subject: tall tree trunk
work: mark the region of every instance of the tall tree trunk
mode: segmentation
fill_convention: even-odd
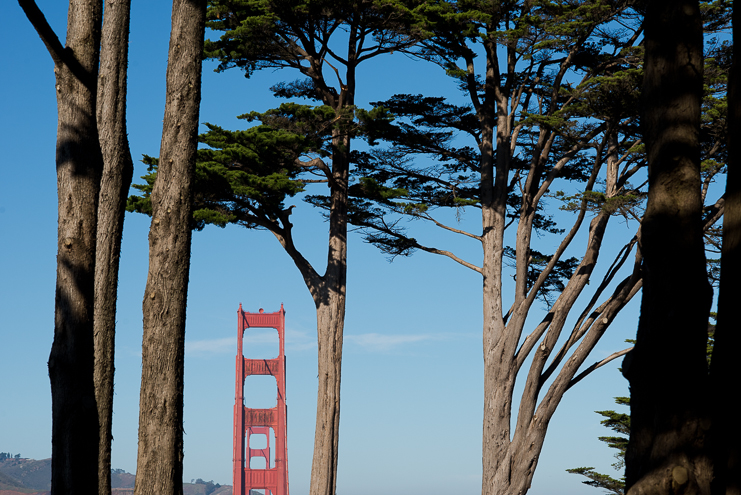
[[[201,86],[201,66],[206,4],[205,0],[174,0],[167,75],[166,102],[158,174],[151,196],[153,210],[149,238],[149,271],[143,303],[142,379],[140,397],[139,439],[135,495],[154,494],[159,495],[182,494],[184,346],[186,307],[191,245],[192,183],[194,174]]]
[[[71,0],[69,4],[66,47],[62,48],[58,39],[33,0],[20,0],[20,4],[47,47],[55,63],[58,117],[56,165],[58,196],[58,247],[54,339],[48,363],[52,396],[52,470],[51,493],[62,495],[95,493],[98,488],[98,420],[93,377],[94,371],[93,315],[94,307],[94,282],[98,194],[103,163],[98,141],[95,113],[102,1]]]
[[[322,281],[322,291],[313,292],[317,310],[318,364],[318,383],[315,440],[310,485],[310,495],[335,495],[336,489],[339,437],[341,369],[347,274],[347,220],[350,138],[340,130],[335,130],[333,142],[331,201],[327,269]]]
[[[741,277],[741,156],[735,139],[741,130],[741,56],[734,50],[728,90],[728,168],[724,212],[720,286],[718,298],[718,317],[715,332],[715,340],[711,363],[711,378],[713,394],[713,418],[712,427],[714,478],[713,483],[713,493],[719,495],[741,495],[741,425],[738,420],[737,406],[733,398],[741,380],[741,364],[738,359],[738,354],[741,349],[741,333],[739,329],[737,312],[738,298],[737,284]],[[741,8],[733,8],[733,37],[735,42],[741,42]]]
[[[661,0],[648,3],[645,19],[645,58],[643,130],[648,152],[649,174],[649,195],[642,226],[642,250],[644,257],[644,283],[640,317],[635,348],[624,360],[623,371],[631,387],[631,433],[626,455],[626,489],[628,494],[709,493],[712,470],[706,451],[706,431],[709,425],[706,408],[707,367],[705,355],[708,317],[712,295],[706,272],[701,222],[702,203],[701,198],[699,133],[702,90],[702,24],[697,0]]]
[[[94,338],[95,354],[95,389],[100,427],[99,452],[99,495],[111,495],[111,454],[114,375],[115,322],[119,263],[126,201],[133,174],[133,165],[130,153],[126,128],[126,88],[130,8],[130,0],[108,0],[105,5],[101,46],[101,57],[98,81],[97,122],[104,167],[99,196],[95,272]]]
[[[506,218],[507,178],[509,171],[508,153],[494,153],[494,114],[487,108],[482,125],[482,141],[480,145],[482,213],[482,248],[484,256],[482,266],[483,290],[483,322],[484,397],[482,455],[482,495],[493,495],[501,492],[495,474],[504,464],[510,443],[510,429],[512,389],[514,382],[512,360],[514,353],[512,337],[507,335],[502,304],[502,255],[504,243],[504,223]],[[506,121],[500,117],[497,127],[496,145],[498,149],[507,149],[508,137]],[[496,109],[506,111],[506,102],[500,101]],[[515,336],[514,345],[518,342]]]

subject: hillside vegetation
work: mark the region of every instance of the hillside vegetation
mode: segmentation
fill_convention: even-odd
[[[49,495],[51,487],[51,459],[40,460],[21,458],[19,454],[0,453],[0,495]],[[220,485],[211,481],[205,481],[199,478],[191,483],[183,483],[183,495],[232,495],[232,487],[228,485]],[[113,495],[129,495],[133,494],[135,475],[120,469],[113,469],[111,475],[111,482]],[[259,495],[254,490],[250,495]]]

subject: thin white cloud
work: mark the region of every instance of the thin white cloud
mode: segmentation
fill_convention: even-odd
[[[367,334],[349,335],[345,337],[345,340],[352,344],[359,346],[368,351],[375,352],[383,352],[395,349],[404,345],[418,342],[438,340],[445,340],[449,338],[448,334],[410,334],[406,335],[396,334],[391,334],[365,333]]]
[[[186,355],[194,355],[217,354],[232,352],[236,352],[236,343],[234,337],[213,339],[192,341],[186,340],[185,347]]]
[[[317,348],[315,333],[310,334],[304,331],[297,330],[286,328],[286,352],[293,351],[298,352]]]
[[[388,352],[410,344],[433,341],[439,341],[462,337],[462,334],[445,333],[423,334],[390,334],[366,333],[355,335],[345,335],[344,339],[347,344],[358,347],[368,352]],[[229,354],[236,354],[236,339],[232,337],[191,341],[186,341],[186,354],[190,356],[203,356]],[[286,353],[299,352],[315,349],[317,345],[315,337],[307,332],[298,330],[286,329]],[[253,346],[261,350],[277,351],[277,338],[270,332],[246,334],[244,340],[245,348]]]
[[[200,356],[228,354],[236,354],[237,346],[236,337],[226,337],[214,339],[194,340],[186,340],[186,354],[190,356]],[[243,343],[246,348],[255,347],[261,350],[277,351],[278,340],[276,332],[261,328],[259,332],[246,332]],[[286,352],[298,352],[310,349],[316,348],[316,340],[305,332],[286,329]]]

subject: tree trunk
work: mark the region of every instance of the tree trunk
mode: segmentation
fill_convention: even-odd
[[[49,371],[52,394],[52,494],[66,495],[95,493],[98,488],[98,424],[93,377],[94,362],[93,321],[97,207],[102,164],[95,117],[96,99],[96,80],[98,65],[102,2],[71,0],[69,7],[66,48],[61,63],[55,62],[58,115],[57,152],[56,160],[58,196],[58,247],[55,307],[55,333],[49,360]]]
[[[335,495],[336,487],[339,437],[341,369],[346,293],[347,265],[347,222],[350,137],[335,129],[333,141],[331,203],[327,269],[322,281],[322,290],[318,292],[312,291],[317,309],[318,361],[318,382],[316,427],[310,486],[310,495]]]
[[[493,495],[500,492],[495,479],[497,471],[504,465],[510,442],[510,424],[514,379],[512,358],[517,341],[506,333],[502,303],[502,257],[504,242],[504,224],[506,217],[507,181],[509,162],[507,153],[493,153],[494,119],[493,113],[486,109],[482,126],[482,142],[480,146],[482,214],[482,240],[483,260],[482,267],[483,289],[483,322],[484,397],[482,455],[482,495]],[[497,124],[497,149],[507,149],[506,119],[500,118]],[[497,109],[506,111],[506,102],[499,102]],[[496,154],[497,164],[493,163]]]
[[[161,495],[182,494],[184,341],[187,293],[191,247],[192,183],[194,173],[201,85],[201,66],[206,4],[205,0],[174,0],[167,77],[166,105],[157,178],[151,196],[153,212],[149,238],[150,249],[148,278],[143,303],[142,381],[140,395],[139,439],[135,495],[154,494]]]
[[[338,456],[340,404],[341,363],[345,300],[345,294],[331,291],[328,303],[317,306],[318,352],[318,383],[315,440],[311,476],[311,494],[330,495],[335,494]]]
[[[738,52],[734,51],[728,90],[728,169],[725,198],[721,263],[721,275],[718,299],[718,316],[711,365],[711,378],[714,402],[712,429],[714,474],[713,493],[719,495],[741,495],[741,427],[737,415],[737,406],[733,398],[741,380],[741,366],[738,359],[738,353],[741,349],[741,335],[737,319],[738,291],[737,286],[741,276],[741,169],[739,165],[741,158],[735,139],[741,129],[741,63]],[[741,9],[733,8],[733,37],[735,41],[741,40]]]
[[[98,82],[97,117],[100,145],[103,156],[104,165],[99,198],[95,270],[94,342],[95,348],[95,388],[100,428],[99,461],[99,495],[111,495],[111,455],[116,302],[120,253],[126,201],[133,174],[133,165],[129,149],[126,127],[126,88],[130,7],[130,0],[107,0],[105,7],[101,45],[101,58]]]
[[[702,204],[701,197],[699,132],[702,89],[702,26],[697,0],[662,0],[648,3],[645,19],[646,58],[643,94],[644,102],[643,130],[648,152],[649,174],[649,195],[642,226],[642,250],[644,257],[644,283],[640,317],[635,348],[624,360],[623,371],[631,386],[631,433],[626,455],[626,489],[628,494],[709,493],[712,470],[705,448],[706,431],[709,426],[706,408],[707,367],[705,354],[708,318],[712,293],[707,279],[701,221]]]

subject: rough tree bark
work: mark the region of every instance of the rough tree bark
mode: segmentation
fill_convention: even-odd
[[[94,419],[87,409],[78,414],[73,412],[75,428],[91,428],[100,422],[98,479],[100,494],[110,493],[110,430],[113,390],[113,358],[116,292],[124,207],[133,169],[129,152],[125,126],[126,78],[128,43],[129,2],[109,2],[101,36],[102,2],[71,2],[69,9],[67,49],[62,47],[53,31],[33,1],[21,0],[20,4],[49,50],[55,63],[59,109],[59,124],[57,165],[59,188],[59,239],[64,248],[59,255],[56,321],[55,341],[50,359],[53,396],[59,396],[59,388],[84,390],[84,398],[69,399],[73,402],[83,400],[86,407],[99,405]],[[58,446],[53,452],[53,475],[55,491],[79,490],[80,474],[60,474],[59,470],[79,470],[70,464],[87,463],[88,443],[93,437],[76,432],[62,432],[66,427],[61,423],[53,435]],[[59,414],[66,414],[75,406],[62,402],[53,406],[54,422]],[[88,474],[84,478],[85,489],[80,492],[89,492],[93,478]],[[95,397],[91,400],[88,387],[92,379]],[[73,375],[66,376],[70,367],[77,371]]]
[[[442,111],[425,109],[419,105],[398,105],[404,124],[418,128],[420,135],[400,130],[401,138],[394,137],[394,147],[405,153],[451,157],[461,161],[453,166],[406,166],[406,156],[390,167],[378,160],[383,172],[375,176],[398,188],[388,177],[409,174],[409,192],[403,203],[387,206],[392,212],[428,220],[449,232],[457,233],[481,242],[482,262],[480,267],[447,250],[424,244],[392,227],[395,221],[371,221],[366,225],[382,235],[369,234],[370,241],[397,254],[408,254],[408,246],[447,257],[482,275],[484,387],[482,442],[482,495],[524,494],[530,488],[550,421],[566,391],[585,376],[626,352],[621,350],[579,372],[581,367],[617,314],[641,288],[639,249],[629,273],[600,304],[606,291],[629,258],[640,232],[624,246],[600,281],[563,345],[556,348],[571,313],[593,277],[609,219],[616,214],[615,204],[630,204],[627,182],[645,164],[629,156],[636,139],[628,125],[632,117],[629,97],[618,111],[603,106],[585,126],[573,104],[580,99],[617,99],[616,91],[606,96],[589,89],[603,69],[596,65],[584,71],[575,59],[602,34],[601,27],[614,22],[625,12],[624,3],[608,10],[598,2],[510,2],[505,9],[496,2],[475,2],[447,2],[457,20],[436,19],[431,25],[435,36],[423,42],[423,57],[430,57],[457,79],[465,90],[474,119],[452,118]],[[537,260],[533,240],[543,228],[544,198],[562,178],[580,182],[578,199],[569,205],[578,215],[551,258]],[[437,199],[457,194],[463,199],[481,202],[481,233],[467,232],[435,215],[432,206],[451,206]],[[425,130],[434,135],[442,130],[469,132],[478,146],[476,167],[462,149],[437,140],[425,147]],[[621,55],[621,49],[633,47],[641,35],[637,25],[614,48],[599,55],[608,67],[632,67],[637,60]],[[547,290],[559,293],[540,322],[525,333],[526,322],[536,300]],[[589,212],[595,212],[578,265],[563,254],[574,249],[574,242]],[[513,303],[503,291],[505,257],[513,258],[516,272]],[[515,418],[511,419],[517,377],[527,361],[531,361]],[[539,40],[559,38],[556,58],[552,46],[545,50]],[[431,206],[422,213],[404,208],[409,203]],[[577,127],[573,133],[557,122],[562,117]],[[598,179],[606,177],[604,193],[595,189]],[[602,198],[596,207],[588,202],[593,193]],[[565,285],[553,285],[552,278],[562,278]],[[509,226],[516,230],[516,235],[504,235]],[[401,250],[388,249],[401,239]],[[571,174],[577,167],[582,171],[578,179]],[[528,122],[536,111],[540,120]],[[584,151],[590,149],[591,166]],[[621,80],[627,85],[633,82],[627,77]],[[476,180],[479,190],[470,189]],[[514,239],[514,250],[507,249]]]
[[[330,187],[329,236],[326,273],[321,277],[296,248],[292,236],[292,226],[287,215],[281,218],[282,228],[274,224],[265,224],[273,233],[290,256],[301,273],[315,303],[317,314],[318,370],[317,408],[314,449],[310,485],[310,495],[334,495],[336,488],[339,437],[341,370],[347,275],[347,224],[350,136],[337,128],[333,133],[332,170],[325,169]],[[353,102],[354,79],[350,74],[354,73],[354,67],[348,67],[348,82],[336,100],[327,91],[325,103],[332,104],[338,113]]]
[[[712,295],[706,272],[701,220],[702,205],[701,194],[699,129],[703,79],[702,28],[698,0],[661,0],[648,3],[645,19],[645,57],[643,130],[648,152],[649,174],[649,195],[642,226],[642,249],[644,257],[644,284],[636,345],[624,361],[623,372],[631,384],[631,433],[626,455],[626,490],[629,495],[646,494],[709,493],[712,470],[707,452],[706,431],[710,425],[707,414],[707,370],[706,355],[707,323]]]
[[[541,127],[527,167],[522,173],[522,197],[517,226],[515,300],[508,312],[504,306],[502,292],[504,236],[507,221],[508,181],[512,179],[510,165],[522,125],[515,122],[513,108],[520,104],[511,85],[517,70],[514,42],[505,47],[507,55],[501,71],[496,37],[492,37],[482,42],[486,60],[486,73],[480,98],[473,74],[473,53],[466,61],[469,71],[469,94],[479,119],[481,132],[480,153],[483,262],[479,270],[483,279],[484,416],[482,438],[482,495],[525,494],[531,485],[549,423],[566,391],[590,372],[622,354],[617,353],[590,367],[577,376],[577,372],[616,315],[641,288],[640,270],[641,253],[637,251],[632,273],[620,283],[604,303],[595,308],[595,302],[616,272],[610,270],[601,283],[601,287],[583,312],[566,343],[553,355],[570,313],[589,282],[600,253],[601,244],[612,213],[605,207],[592,219],[582,259],[546,316],[523,340],[526,321],[539,290],[561,256],[570,245],[585,219],[587,208],[584,199],[576,220],[549,263],[530,287],[527,281],[533,231],[539,203],[559,174],[578,150],[601,135],[591,177],[585,185],[585,191],[592,191],[603,164],[607,168],[605,196],[611,198],[625,192],[620,190],[627,177],[618,173],[617,136],[613,122],[592,131],[561,156],[551,157],[555,133],[546,127]],[[559,109],[555,96],[579,46],[575,43],[560,64],[554,80],[548,115]],[[518,373],[530,356],[531,362],[513,431],[511,426],[513,396]],[[630,241],[614,266],[620,266],[627,260],[634,241]],[[543,392],[544,383],[552,377],[554,382]]]
[[[741,495],[741,425],[738,420],[737,406],[733,399],[741,378],[741,366],[738,359],[738,353],[741,348],[741,333],[739,329],[737,313],[738,297],[738,282],[741,278],[741,157],[736,139],[741,129],[741,60],[738,52],[734,51],[728,89],[728,169],[726,186],[721,260],[721,276],[718,297],[718,317],[715,332],[715,341],[711,363],[710,376],[713,393],[713,418],[711,430],[714,474],[712,493],[719,495]],[[733,8],[733,41],[741,41],[741,8]]]
[[[99,495],[111,495],[111,455],[114,372],[115,324],[119,263],[126,201],[133,174],[133,164],[129,148],[126,126],[126,88],[130,10],[130,0],[107,0],[105,5],[101,44],[101,54],[97,93],[97,121],[100,143],[104,164],[99,197],[95,269],[94,333],[95,361],[94,379],[100,429],[99,460]]]
[[[69,4],[66,45],[64,49],[33,0],[20,0],[20,4],[50,52],[55,65],[58,117],[56,164],[58,196],[58,245],[54,337],[49,363],[52,398],[52,494],[80,494],[95,493],[98,488],[98,424],[93,377],[94,360],[93,323],[94,276],[98,193],[103,162],[99,146],[95,115],[102,1],[71,0]]]
[[[300,165],[315,174],[308,182],[326,183],[328,187],[329,233],[326,271],[321,276],[297,249],[292,236],[292,225],[285,211],[277,220],[249,213],[238,219],[246,225],[259,225],[273,233],[297,266],[315,303],[317,314],[318,362],[317,410],[314,448],[309,495],[334,495],[336,488],[339,435],[341,369],[346,294],[348,209],[348,192],[351,157],[353,107],[355,103],[356,68],[362,61],[408,46],[410,42],[381,34],[388,32],[390,22],[379,16],[372,2],[340,2],[334,3],[306,2],[300,7],[307,10],[299,17],[291,3],[269,2],[259,9],[244,2],[227,2],[211,1],[214,16],[213,27],[226,32],[221,41],[211,43],[210,55],[223,61],[222,68],[232,67],[234,61],[246,62],[243,67],[252,67],[252,62],[259,61],[257,67],[287,67],[298,71],[311,81],[312,96],[335,111],[336,119],[332,130],[331,165],[318,158]],[[274,19],[275,25],[262,29],[271,30],[271,34],[249,32],[266,17]],[[253,36],[267,47],[264,52],[252,52],[252,44],[242,44],[244,36]],[[330,48],[332,33],[345,31],[337,45]],[[240,39],[239,47],[231,46],[232,37]],[[347,51],[343,53],[338,51],[345,42]],[[237,26],[244,30],[234,35]]]
[[[139,440],[135,495],[154,494],[159,495],[182,494],[184,340],[187,293],[190,260],[192,203],[192,182],[194,174],[201,86],[201,65],[205,24],[206,0],[174,0],[167,72],[166,102],[158,174],[151,197],[153,210],[149,238],[149,270],[143,304],[142,380],[140,394]]]
[[[346,294],[347,266],[347,218],[350,138],[346,136],[337,136],[333,141],[332,173],[334,185],[331,190],[330,226],[327,270],[323,278],[324,290],[313,298],[317,307],[318,369],[317,411],[310,488],[310,495],[335,495],[336,486],[339,437],[341,367]],[[352,93],[349,98],[352,106]]]

